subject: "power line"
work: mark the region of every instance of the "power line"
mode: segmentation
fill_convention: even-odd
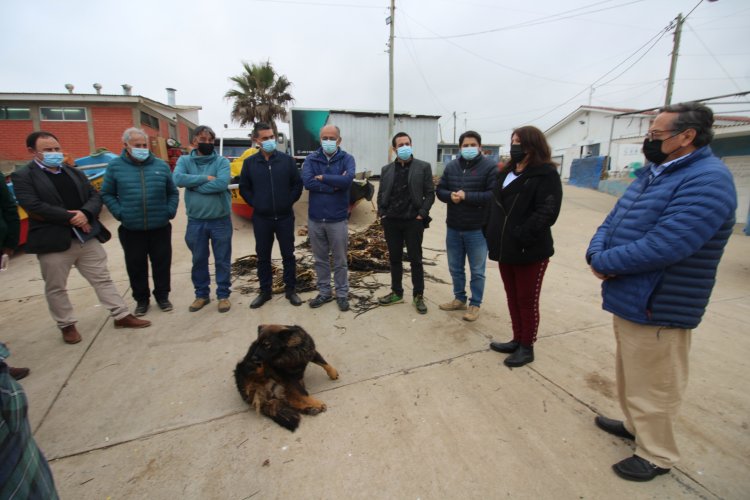
[[[308,2],[300,0],[252,0],[256,2],[261,2],[283,4],[320,7],[340,7],[349,8],[372,9],[383,9],[382,5],[374,6],[376,5],[368,5],[344,3],[324,2]]]
[[[609,10],[645,1],[646,0],[634,0],[624,3],[612,6],[580,13],[574,15],[564,16],[567,14],[585,9],[613,1],[614,0],[603,0],[592,4],[535,19],[517,24],[486,30],[474,32],[452,35],[439,35],[435,33],[435,36],[429,37],[411,37],[411,39],[418,40],[433,40],[438,39],[445,40],[457,38],[462,38],[516,29],[554,22],[577,17],[598,12]]]
[[[653,41],[655,42],[648,48],[644,54],[640,57],[624,71],[601,86],[608,84],[615,79],[620,77],[636,63],[642,59],[645,54],[652,50],[658,41],[675,25],[671,21],[670,24],[664,28],[658,33],[652,37],[632,54],[619,63],[588,86],[567,100],[551,109],[545,113],[529,121],[531,123],[532,123],[550,114],[560,108],[570,103],[592,87],[593,87],[601,80],[621,66],[639,52],[650,43]]]
[[[437,104],[445,111],[448,112],[449,110],[440,100],[429,84],[427,79],[424,74],[412,49],[408,43],[404,43],[408,53],[414,64],[427,89],[434,99]],[[400,32],[399,25],[395,29]]]
[[[484,61],[514,72],[535,78],[553,82],[571,85],[582,85],[582,82],[575,82],[556,79],[545,76],[535,74],[518,69],[504,64],[481,55],[462,46],[450,40],[445,39],[445,42],[450,44],[459,49]],[[435,33],[430,28],[424,25],[406,12],[403,8],[400,8],[401,13],[408,17],[414,22],[429,31]]]
[[[709,47],[705,44],[698,34],[692,27],[689,23],[688,27],[693,34],[707,52],[721,69],[727,77],[732,83],[738,91],[742,91],[741,87],[738,84],[729,74],[728,72],[718,59],[711,51]]]

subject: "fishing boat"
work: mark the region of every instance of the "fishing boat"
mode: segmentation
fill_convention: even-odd
[[[75,159],[74,162],[77,168],[85,173],[88,178],[91,185],[98,191],[100,190],[102,185],[107,165],[111,161],[119,156],[107,150],[101,150],[96,153],[83,157]]]

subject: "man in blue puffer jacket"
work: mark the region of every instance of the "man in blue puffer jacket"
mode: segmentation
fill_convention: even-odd
[[[169,300],[171,288],[171,263],[172,253],[170,220],[175,217],[179,201],[179,193],[173,181],[169,166],[163,161],[151,154],[148,148],[148,137],[142,129],[130,128],[123,133],[124,148],[120,157],[113,159],[107,167],[101,190],[103,200],[112,214],[121,224],[118,229],[119,239],[123,250],[133,298],[136,302],[134,316],[143,316],[148,310],[150,297],[148,277],[148,262],[150,258],[154,285],[153,295],[161,311],[170,311],[173,307]]]
[[[339,147],[341,141],[340,128],[334,125],[325,125],[320,132],[321,148],[306,157],[303,166],[302,178],[305,187],[309,192],[308,219],[308,232],[315,261],[318,291],[318,295],[308,303],[310,307],[315,308],[333,300],[329,254],[333,253],[335,294],[338,307],[342,311],[349,310],[348,295],[349,290],[347,257],[348,245],[348,210],[350,189],[355,173],[355,159]]]
[[[447,204],[447,219],[446,248],[450,274],[452,278],[454,299],[450,302],[438,305],[441,310],[450,311],[466,310],[462,317],[466,321],[475,321],[479,316],[485,284],[485,272],[488,249],[483,230],[488,221],[489,207],[497,174],[497,164],[481,153],[481,137],[476,131],[465,131],[459,138],[460,152],[461,156],[447,164],[436,189],[437,198]],[[467,297],[465,268],[467,259],[469,264],[471,297]]]
[[[680,459],[673,432],[674,421],[688,380],[688,359],[692,330],[699,325],[714,286],[718,264],[735,222],[736,192],[731,173],[709,148],[712,137],[713,115],[711,109],[697,102],[663,107],[652,124],[643,145],[643,152],[650,164],[642,170],[594,235],[586,254],[593,273],[602,281],[603,309],[613,313],[616,344],[616,374],[620,405],[625,416],[624,422],[599,416],[595,420],[596,425],[611,434],[636,441],[635,455],[613,465],[614,472],[626,480],[647,481],[668,471]]]

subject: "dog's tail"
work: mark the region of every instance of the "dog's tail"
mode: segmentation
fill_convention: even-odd
[[[261,413],[262,413],[270,418],[279,425],[293,432],[298,428],[300,421],[300,412],[288,405],[285,401],[278,399],[273,399],[263,403],[261,407]]]

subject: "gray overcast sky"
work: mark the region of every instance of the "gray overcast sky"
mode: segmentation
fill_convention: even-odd
[[[176,87],[178,104],[202,105],[201,122],[218,129],[230,121],[230,104],[222,98],[231,85],[227,77],[241,73],[241,61],[259,62],[270,59],[278,72],[289,77],[297,107],[388,111],[388,57],[386,53],[388,0],[132,0],[128,1],[40,0],[1,0],[0,10],[3,26],[0,36],[0,92],[65,92],[64,83],[74,83],[77,92],[93,93],[92,83],[101,82],[104,93],[121,94],[121,83],[132,84],[134,93],[166,103],[165,87]],[[466,126],[482,133],[485,142],[507,143],[511,128],[531,123],[544,130],[590,99],[592,105],[641,108],[661,105],[664,98],[674,31],[659,36],[680,11],[684,16],[700,2],[696,0],[496,0],[396,0],[395,101],[396,111],[439,115],[445,141],[453,139],[452,111],[457,111],[459,134]],[[750,3],[746,0],[720,0],[716,2],[703,1],[688,18],[683,31],[673,102],[750,90]],[[718,105],[713,109],[750,115],[750,97],[732,105]],[[473,36],[449,37],[490,30],[494,31]]]

